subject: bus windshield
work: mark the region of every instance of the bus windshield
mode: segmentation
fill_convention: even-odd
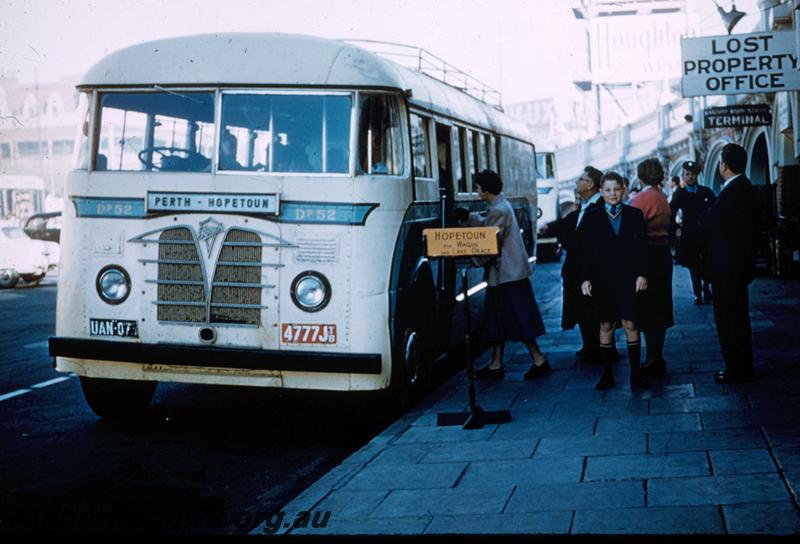
[[[552,153],[536,153],[536,174],[538,179],[547,179],[555,177],[553,155]]]
[[[324,94],[224,92],[222,96],[218,155],[214,150],[217,128],[215,121],[215,100],[213,92],[162,91],[100,93],[99,141],[94,163],[94,170],[196,172],[210,172],[213,160],[218,156],[217,170],[277,173],[348,173],[350,168],[351,113],[353,105],[351,93]]]
[[[350,158],[350,132],[352,100],[349,95],[253,94],[223,94],[219,162],[218,169],[289,173],[348,173]]]
[[[210,171],[212,152],[215,138],[214,115],[214,94],[210,92],[122,92],[118,93],[103,93],[100,97],[100,135],[94,165],[94,170],[157,171]]]

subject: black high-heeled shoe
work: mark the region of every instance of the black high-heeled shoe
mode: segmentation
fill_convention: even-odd
[[[524,374],[524,379],[527,380],[534,379],[543,376],[551,370],[551,367],[548,360],[547,359],[540,365],[532,364],[531,368]]]
[[[475,371],[473,375],[477,378],[496,379],[504,378],[504,367],[501,367],[494,369],[488,365],[484,367]]]

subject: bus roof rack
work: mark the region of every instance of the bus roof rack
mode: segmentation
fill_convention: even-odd
[[[407,68],[421,72],[463,92],[503,112],[501,93],[474,77],[437,56],[422,48],[403,44],[375,40],[359,39],[346,39],[342,41],[356,45]]]

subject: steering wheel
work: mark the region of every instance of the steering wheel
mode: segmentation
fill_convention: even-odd
[[[138,154],[139,159],[148,169],[161,170],[164,165],[166,158],[168,163],[170,158],[174,157],[190,164],[206,160],[208,159],[200,153],[188,149],[166,146],[153,146],[141,150]],[[153,154],[159,155],[160,159],[157,166],[153,160]],[[146,158],[149,154],[150,159]]]

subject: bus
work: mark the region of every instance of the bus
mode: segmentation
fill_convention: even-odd
[[[555,223],[560,217],[560,203],[557,176],[555,152],[550,151],[536,151],[536,170],[538,199],[537,212],[538,222],[537,255],[538,261],[555,260],[561,259],[561,246],[557,239],[555,231]]]
[[[62,226],[56,332],[48,343],[58,371],[78,374],[87,404],[101,417],[128,416],[149,405],[158,382],[235,385],[307,390],[388,392],[393,399],[418,395],[429,386],[432,368],[463,335],[456,262],[425,258],[422,229],[455,226],[455,209],[484,210],[470,179],[476,171],[499,169],[531,255],[535,254],[537,196],[533,145],[519,128],[498,109],[453,86],[342,41],[290,34],[230,33],[172,38],[136,45],[108,55],[91,68],[78,85],[83,112],[75,168],[68,176]],[[480,313],[484,271],[472,268],[467,275],[472,310]]]

